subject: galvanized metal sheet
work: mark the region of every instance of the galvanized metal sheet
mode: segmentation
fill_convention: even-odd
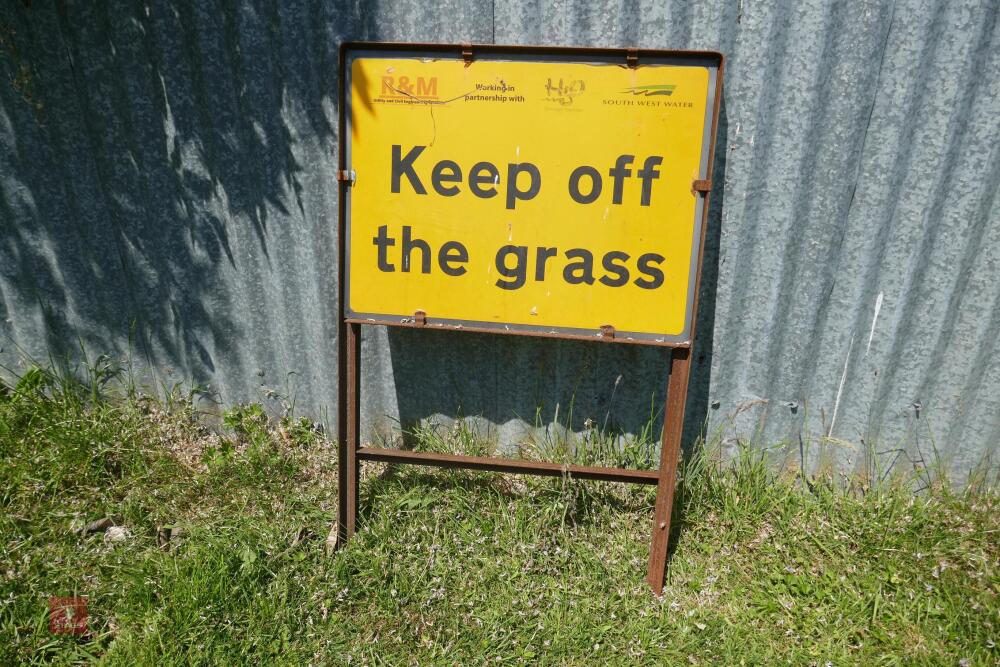
[[[994,461],[1000,436],[1000,142],[1000,33],[995,2],[766,2],[536,1],[198,3],[4,3],[0,11],[0,302],[3,364],[14,367],[24,350],[37,358],[105,352],[132,356],[150,380],[208,384],[225,403],[281,394],[299,410],[325,420],[335,415],[336,48],[343,39],[713,49],[728,55],[688,418],[689,442],[707,415],[710,434],[787,445],[776,450],[796,462],[800,435],[813,466],[824,448],[829,461],[845,470],[865,463],[864,449],[906,450],[898,465],[937,455],[958,474]],[[555,421],[581,429],[587,419],[635,433],[663,401],[665,350],[432,332],[373,330],[363,346],[365,420],[378,429],[467,415],[504,442],[559,436]],[[896,453],[875,456],[887,466]]]

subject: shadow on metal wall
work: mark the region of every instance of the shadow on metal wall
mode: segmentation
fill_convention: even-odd
[[[0,11],[4,56],[0,102],[7,119],[0,214],[9,221],[0,237],[0,285],[5,286],[3,331],[42,357],[76,357],[81,341],[92,354],[133,352],[150,368],[175,367],[192,383],[229,384],[225,401],[253,399],[259,373],[301,370],[334,349],[332,307],[320,309],[294,285],[324,278],[301,273],[321,269],[304,262],[294,228],[329,232],[331,222],[314,202],[336,197],[336,188],[302,152],[303,136],[325,147],[327,160],[334,156],[337,54],[339,40],[378,39],[378,4],[361,13],[355,5],[296,2],[215,10],[194,2],[173,1],[113,12],[98,3],[6,4]],[[578,431],[588,419],[613,431],[637,434],[650,424],[659,435],[670,350],[639,346],[393,329],[387,334],[400,422],[404,429],[432,416],[481,416],[496,425],[519,419],[530,425],[558,422]],[[722,102],[685,442],[693,442],[707,413],[728,124]],[[302,406],[325,402],[333,387],[305,382]],[[267,304],[285,304],[300,320],[284,321]],[[324,283],[320,293],[335,294],[336,285]]]
[[[5,222],[0,240],[0,286],[8,286],[2,309],[20,317],[0,330],[41,358],[77,358],[82,343],[90,354],[131,352],[150,368],[176,367],[197,384],[228,375],[238,398],[250,393],[259,368],[295,370],[298,361],[272,345],[275,316],[259,306],[264,299],[281,299],[300,263],[289,229],[296,225],[327,226],[323,212],[308,204],[318,178],[301,156],[303,134],[319,145],[334,145],[336,129],[323,105],[336,102],[337,41],[366,37],[371,28],[356,11],[306,1],[216,9],[196,2],[174,1],[109,9],[102,3],[6,3],[0,14],[0,109],[10,122],[0,133],[4,146],[0,216]],[[314,331],[291,331],[292,348]]]

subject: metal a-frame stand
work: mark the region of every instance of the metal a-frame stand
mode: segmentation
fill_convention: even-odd
[[[688,387],[704,243],[709,207],[711,176],[722,87],[724,57],[717,52],[669,52],[679,57],[711,57],[717,59],[718,65],[706,178],[692,182],[692,192],[704,198],[702,213],[690,338],[687,342],[667,345],[673,347],[665,402],[660,463],[657,471],[571,465],[514,459],[468,456],[360,446],[360,352],[362,324],[373,326],[388,325],[421,328],[426,326],[426,315],[420,310],[409,321],[396,323],[366,321],[347,317],[344,306],[346,293],[346,199],[345,192],[351,181],[345,159],[345,120],[343,99],[340,104],[339,223],[338,385],[340,398],[338,409],[338,544],[343,544],[356,532],[359,500],[359,472],[361,461],[373,461],[547,476],[568,476],[581,479],[657,485],[648,562],[647,582],[654,594],[661,594],[664,582],[677,470]],[[413,51],[442,51],[451,49],[469,62],[474,51],[501,53],[556,53],[607,56],[618,55],[631,67],[644,54],[664,53],[632,49],[598,49],[515,47],[490,45],[458,46],[404,44],[344,44],[341,49],[340,82],[345,80],[345,54],[348,49],[358,47]],[[604,326],[598,344],[615,342],[613,328]],[[549,337],[595,340],[594,336],[577,336],[562,334]]]

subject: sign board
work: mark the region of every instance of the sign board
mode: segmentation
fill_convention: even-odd
[[[338,544],[350,538],[357,526],[360,464],[365,461],[423,465],[657,485],[646,582],[655,593],[662,591],[688,381],[715,129],[721,99],[722,54],[641,50],[384,44],[343,44],[341,50],[339,277],[341,291],[338,342]],[[653,471],[360,446],[361,326],[365,324],[419,326],[672,346],[659,468]]]
[[[633,63],[600,51],[486,48],[468,60],[449,50],[360,47],[345,51],[344,76],[345,167],[352,182],[346,192],[345,316],[352,322],[410,325],[416,316],[428,326],[567,337],[611,337],[617,341],[683,346],[690,345],[700,258],[705,184],[708,178],[720,61],[718,55],[646,52]]]

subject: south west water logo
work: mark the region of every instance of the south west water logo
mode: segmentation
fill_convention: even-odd
[[[661,96],[659,95],[670,96],[674,91],[677,85],[669,84],[663,84],[659,85],[649,85],[630,87],[623,90],[622,93],[626,94],[630,93],[635,96]]]

